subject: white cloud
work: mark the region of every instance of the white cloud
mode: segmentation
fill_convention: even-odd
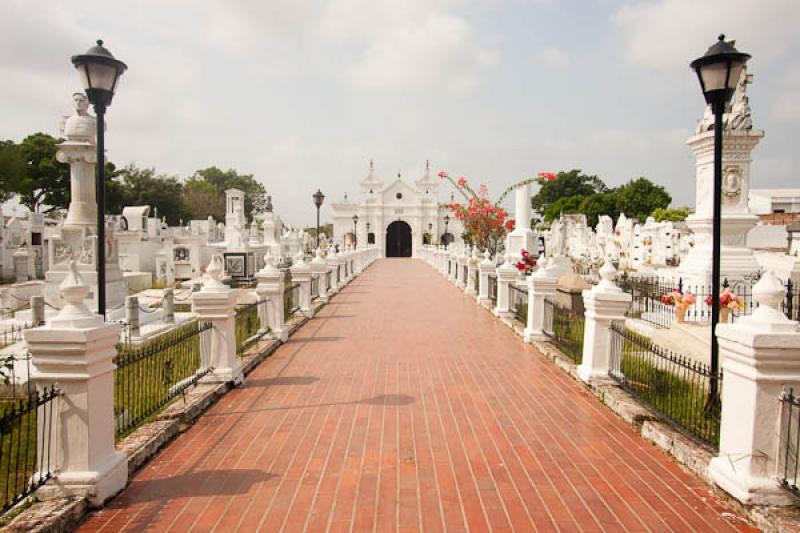
[[[631,63],[656,67],[676,67],[687,68],[690,61],[703,53],[721,31],[730,39],[737,39],[739,48],[750,53],[764,61],[774,60],[797,44],[796,22],[800,17],[800,2],[788,0],[657,0],[648,2],[628,1],[612,15],[612,22],[620,30],[624,45],[625,59]]]
[[[552,45],[544,48],[540,54],[541,61],[547,66],[554,68],[564,68],[570,65],[570,58],[566,51],[556,46]]]
[[[378,36],[368,47],[362,58],[355,64],[350,72],[350,78],[357,86],[369,88],[402,88],[420,86],[442,86],[458,89],[468,89],[479,83],[484,73],[496,63],[497,57],[494,53],[477,45],[475,32],[464,19],[443,13],[430,13],[420,24],[400,26]]]

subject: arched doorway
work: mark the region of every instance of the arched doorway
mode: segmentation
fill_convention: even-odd
[[[386,257],[412,257],[412,247],[411,228],[405,221],[395,221],[388,226],[386,236]]]

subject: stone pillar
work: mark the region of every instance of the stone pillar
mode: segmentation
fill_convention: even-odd
[[[292,279],[293,283],[299,283],[299,306],[300,310],[305,316],[309,318],[313,317],[313,307],[311,301],[311,290],[312,270],[308,263],[303,259],[302,252],[297,254],[297,259],[291,268]]]
[[[212,332],[210,365],[214,370],[202,380],[206,382],[231,382],[237,385],[242,384],[244,380],[242,371],[237,358],[237,350],[235,332],[235,314],[236,292],[221,282],[224,267],[222,256],[217,254],[213,256],[206,271],[207,278],[200,291],[192,294],[192,311],[197,315],[200,322],[211,322],[213,326]]]
[[[266,310],[266,318],[273,337],[284,343],[288,338],[288,331],[285,326],[284,307],[285,274],[276,267],[275,260],[268,247],[265,257],[265,265],[255,276],[258,281],[255,291],[259,299],[267,299]]]
[[[541,341],[547,338],[544,332],[544,322],[545,300],[554,298],[557,292],[558,280],[558,273],[550,271],[546,267],[542,266],[535,271],[532,275],[527,278],[528,292],[528,310],[527,323],[524,332],[524,338],[525,342]],[[539,258],[543,263],[543,258]]]
[[[586,383],[603,382],[611,381],[608,374],[612,342],[611,326],[615,323],[624,322],[626,312],[632,299],[631,295],[622,291],[614,282],[617,272],[610,261],[606,261],[599,271],[601,281],[592,288],[583,291],[583,295],[585,310],[585,322],[582,363],[577,367],[577,376]]]
[[[129,327],[130,335],[132,337],[140,337],[140,325],[139,306],[138,297],[134,296],[127,296],[125,303],[125,319]]]
[[[40,499],[81,496],[87,498],[92,506],[98,506],[124,488],[127,482],[128,465],[125,453],[116,450],[113,407],[115,366],[113,362],[120,333],[119,323],[105,323],[103,318],[92,313],[84,302],[91,288],[81,278],[74,260],[69,263],[69,271],[60,286],[60,291],[65,303],[61,311],[44,326],[27,330],[25,336],[32,359],[33,377],[39,387],[57,386],[64,393],[56,401],[53,422],[56,436],[47,444],[55,461],[56,476],[36,492]]]
[[[477,296],[478,292],[475,285],[475,281],[478,275],[478,267],[481,260],[476,247],[473,247],[471,255],[468,260],[468,271],[466,293],[473,296]]]
[[[467,263],[469,257],[466,245],[461,252],[457,254],[456,261],[456,271],[455,282],[456,286],[462,289],[466,289],[466,285],[463,274],[463,270]]]
[[[511,261],[511,256],[508,252],[505,257],[505,261],[497,269],[497,305],[493,313],[499,317],[510,317],[512,313],[510,307],[510,284],[516,281],[518,277],[518,271]]]
[[[521,252],[523,249],[534,255],[537,251],[536,235],[530,227],[531,215],[531,188],[530,184],[525,184],[517,187],[515,191],[515,228],[506,236],[506,249],[515,261],[520,260],[522,256]]]
[[[734,324],[721,324],[716,328],[725,380],[722,389],[722,412],[719,454],[709,463],[710,478],[722,488],[743,503],[762,505],[792,505],[794,497],[778,485],[778,473],[782,471],[781,439],[785,437],[786,420],[782,422],[781,405],[778,400],[784,388],[794,388],[795,394],[800,386],[800,327],[796,321],[789,320],[780,310],[784,295],[784,284],[771,272],[766,272],[751,291],[758,306],[751,316],[741,318]],[[795,409],[794,426],[797,422]]]
[[[478,267],[479,287],[477,298],[477,302],[482,305],[490,302],[489,293],[489,275],[495,271],[495,265],[490,253],[487,249],[484,253],[484,259],[480,263]]]
[[[329,287],[329,293],[332,294],[337,292],[342,283],[341,277],[340,261],[338,256],[336,253],[335,248],[330,248],[330,252],[326,258],[326,264],[331,271],[331,287]]]
[[[174,290],[171,288],[165,288],[164,291],[162,303],[163,313],[164,322],[171,324],[175,322],[175,317]]]
[[[29,259],[30,259],[28,251],[24,248],[19,248],[13,255],[13,263],[15,274],[15,281],[19,283],[29,281],[30,278],[29,273]]]
[[[315,256],[311,263],[312,274],[318,277],[318,282],[319,298],[322,303],[326,303],[328,300],[327,274],[329,270],[322,256],[322,251],[318,248],[316,251]]]
[[[32,317],[31,323],[32,327],[39,327],[45,323],[45,301],[43,296],[30,296],[31,317]]]

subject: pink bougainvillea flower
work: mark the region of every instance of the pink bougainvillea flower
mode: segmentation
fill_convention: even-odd
[[[513,231],[515,227],[515,221],[513,220],[507,220],[505,224],[505,228],[509,231]]]
[[[553,181],[557,179],[557,175],[555,173],[551,172],[539,172],[538,176],[547,180],[548,181]]]
[[[441,178],[448,178],[449,176],[447,172],[443,170],[436,175]]]
[[[466,178],[462,177],[460,177],[457,182],[457,184],[461,187],[465,186],[467,183],[467,182]]]

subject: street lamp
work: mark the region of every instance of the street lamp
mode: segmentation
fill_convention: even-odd
[[[105,111],[112,101],[120,77],[128,67],[124,63],[114,58],[110,51],[103,46],[103,40],[97,40],[95,45],[84,54],[72,56],[71,61],[77,70],[89,101],[93,105],[97,120],[96,165],[97,238],[97,252],[96,257],[98,292],[97,297],[99,314],[105,318],[105,274],[105,224],[104,121]]]
[[[717,42],[712,45],[703,56],[693,61],[690,67],[696,71],[707,104],[711,106],[714,117],[714,164],[713,209],[712,274],[711,361],[710,397],[713,403],[717,401],[718,385],[717,378],[719,370],[719,348],[715,330],[719,320],[720,301],[721,251],[721,202],[723,135],[723,113],[735,90],[740,78],[742,70],[750,55],[739,51],[734,47],[735,41],[725,42],[725,35],[720,35]]]
[[[444,242],[445,240],[445,249],[447,249],[449,245],[448,230],[449,223],[450,219],[449,214],[446,214],[444,217],[445,227],[445,231],[443,237]]]
[[[358,247],[357,246],[357,225],[359,218],[357,214],[352,217],[352,218],[354,225],[354,248]]]
[[[429,241],[430,242],[426,243],[430,245],[434,243],[433,242],[432,229],[433,225],[432,223],[428,223],[428,229]]]
[[[317,249],[320,245],[320,209],[323,204],[325,197],[319,188],[318,191],[312,195],[315,203],[317,211],[316,226],[316,231]]]

